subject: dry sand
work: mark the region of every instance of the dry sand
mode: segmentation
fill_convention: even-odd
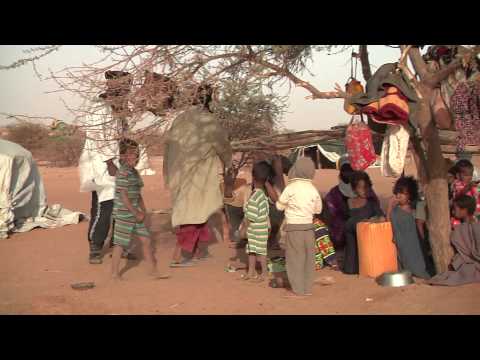
[[[349,276],[328,270],[317,272],[318,276],[333,276],[335,284],[328,286],[315,285],[312,298],[299,300],[283,299],[284,290],[269,288],[267,284],[252,284],[237,280],[239,273],[228,273],[223,270],[231,253],[226,242],[213,244],[210,249],[214,257],[193,268],[171,269],[172,279],[152,281],[146,279],[142,262],[130,262],[124,275],[126,281],[115,284],[109,281],[110,259],[107,254],[102,265],[88,265],[87,223],[51,230],[37,229],[28,233],[12,235],[9,239],[0,241],[0,314],[480,314],[480,284],[475,284],[449,288],[415,284],[404,288],[381,288],[372,279],[356,276]],[[60,203],[66,208],[89,212],[90,194],[78,192],[79,186],[77,168],[50,168],[42,167],[41,170],[50,204]],[[158,175],[145,177],[145,197],[148,209],[164,209],[169,207],[169,197],[163,186],[161,175],[161,159],[157,158],[151,161]],[[175,240],[171,233],[160,233],[155,233],[156,251],[161,270],[166,270],[171,256]],[[390,196],[393,181],[381,177],[378,169],[370,169],[375,190],[384,201]],[[337,172],[332,170],[317,171],[316,183],[322,194],[337,183]],[[97,285],[94,289],[82,291],[71,290],[70,283],[92,280]]]

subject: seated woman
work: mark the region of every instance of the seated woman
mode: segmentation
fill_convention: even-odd
[[[375,217],[384,217],[384,214],[380,207],[378,199],[374,199],[368,195],[372,188],[372,184],[368,174],[362,171],[354,171],[350,180],[351,187],[356,197],[349,198],[347,202],[348,206],[348,211],[347,220],[345,224],[345,250],[343,272],[347,274],[359,274],[359,264],[356,227],[358,223]]]
[[[422,207],[418,205],[419,199],[418,182],[412,177],[402,177],[397,180],[394,186],[393,192],[395,196],[390,200],[387,212],[387,218],[392,224],[394,239],[397,249],[399,264],[400,269],[410,271],[414,276],[425,279],[431,278],[427,271],[425,256],[422,251],[421,243],[425,238],[425,231],[424,226],[425,220],[425,213]]]
[[[339,184],[331,189],[326,195],[325,200],[329,215],[329,221],[327,222],[330,232],[331,239],[334,245],[336,250],[342,249],[345,244],[344,229],[348,214],[348,207],[347,200],[356,196],[352,190],[350,182],[350,177],[353,171],[347,157],[342,157],[338,163],[339,171]],[[378,202],[378,198],[372,189],[370,189],[367,196],[370,201]]]
[[[480,282],[480,224],[474,215],[476,210],[476,199],[467,195],[460,195],[454,201],[454,213],[456,218],[460,221],[460,225],[456,226],[452,232],[450,240],[455,252],[450,264],[448,271],[437,275],[430,279],[429,283],[433,285],[454,286],[477,282]]]

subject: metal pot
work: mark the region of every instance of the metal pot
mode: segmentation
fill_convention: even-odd
[[[376,282],[381,286],[388,287],[400,287],[409,285],[414,283],[413,278],[411,272],[407,271],[401,271],[399,272],[387,272],[381,275],[376,278]]]

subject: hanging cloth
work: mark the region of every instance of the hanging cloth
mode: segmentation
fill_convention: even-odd
[[[465,81],[460,83],[459,83],[452,96],[451,101],[451,109],[454,115],[455,122],[455,126],[459,133],[457,145],[457,151],[464,151],[466,145],[480,145],[480,81]]]
[[[381,171],[383,176],[390,177],[398,177],[402,175],[404,168],[409,142],[409,134],[405,127],[397,125],[389,125],[387,129],[382,147],[381,158]]]
[[[362,113],[369,113],[369,126],[377,132],[385,133],[386,128],[385,124],[403,124],[408,121],[414,126],[416,126],[415,117],[410,116],[416,112],[418,105],[418,96],[403,72],[399,72],[396,63],[389,63],[381,66],[367,82],[366,87],[366,93],[360,94],[355,96],[351,99],[351,103],[362,109]]]
[[[362,109],[362,113],[370,115],[375,122],[394,125],[405,125],[408,123],[409,115],[409,111],[408,100],[396,86],[386,86],[384,96],[377,100],[369,104]]]
[[[349,158],[352,169],[357,170],[364,170],[374,163],[376,160],[376,156],[373,144],[372,135],[368,125],[363,120],[363,115],[354,115],[351,120],[346,130],[345,139],[345,145]]]

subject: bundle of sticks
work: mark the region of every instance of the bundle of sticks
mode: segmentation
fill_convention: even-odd
[[[320,142],[331,140],[344,140],[346,127],[340,127],[329,130],[311,130],[280,134],[266,136],[231,142],[232,149],[236,152],[253,152],[257,151],[268,152],[272,152],[293,149],[302,146],[306,146]],[[439,130],[439,134],[443,152],[447,154],[453,154],[456,152],[457,132],[449,130]],[[372,132],[373,142],[382,141],[383,134]],[[480,154],[479,146],[469,147],[468,150],[475,154]]]

